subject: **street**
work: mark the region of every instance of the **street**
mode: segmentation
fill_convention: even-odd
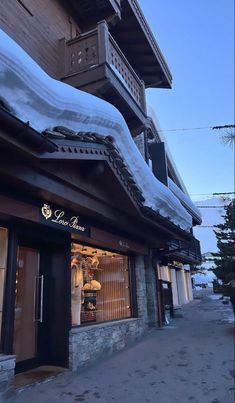
[[[88,368],[80,369],[78,373],[66,372],[49,381],[19,390],[13,402],[20,403],[51,403],[55,402],[68,403],[74,402],[95,403],[111,403],[115,402],[124,403],[142,403],[149,402],[170,403],[174,402],[183,403],[234,403],[234,341],[233,336],[234,324],[231,304],[224,305],[217,294],[213,294],[211,290],[197,291],[194,301],[176,311],[175,317],[170,324],[162,329],[155,328],[150,330],[145,337],[128,348],[105,359]]]

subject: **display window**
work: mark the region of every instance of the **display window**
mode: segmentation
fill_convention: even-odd
[[[72,326],[95,323],[126,318],[131,317],[130,296],[129,271],[129,262],[127,256],[100,249],[73,243],[71,253],[71,308]]]
[[[7,260],[8,240],[8,231],[6,228],[0,227],[0,336],[1,334],[2,322],[3,306],[4,292],[6,275],[7,267]]]

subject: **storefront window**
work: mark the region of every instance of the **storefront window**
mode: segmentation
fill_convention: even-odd
[[[94,323],[131,317],[128,257],[123,255],[74,243],[72,246],[71,271],[71,306],[72,326],[89,323]]]
[[[7,257],[8,237],[8,232],[6,228],[4,228],[0,227],[0,336],[1,334],[2,321],[3,305],[4,290],[7,264]]]

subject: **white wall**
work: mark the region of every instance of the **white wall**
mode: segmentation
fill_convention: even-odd
[[[175,307],[179,306],[179,302],[178,293],[177,285],[176,270],[173,268],[171,268],[170,271],[170,275],[172,286],[173,303],[174,307]]]
[[[185,279],[185,277],[184,273],[185,273],[183,269],[179,270],[177,270],[176,273],[177,284],[178,292],[179,304],[182,305],[186,304],[188,302],[187,295]]]
[[[159,269],[159,279],[166,281],[171,281],[170,277],[169,270],[168,266],[160,266]]]
[[[185,271],[185,277],[186,283],[188,294],[188,300],[189,302],[193,300],[193,297],[192,284],[190,271]]]

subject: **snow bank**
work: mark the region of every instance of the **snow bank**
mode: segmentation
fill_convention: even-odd
[[[170,190],[157,180],[142,157],[134,142],[124,119],[118,110],[110,104],[102,100],[49,77],[30,57],[27,53],[0,29],[0,98],[10,106],[12,113],[24,122],[28,121],[30,126],[40,132],[58,125],[67,127],[76,131],[93,131],[101,135],[112,135],[116,144],[136,182],[141,190],[145,199],[145,205],[157,211],[162,217],[166,217],[172,222],[188,232],[191,227],[193,220]]]

